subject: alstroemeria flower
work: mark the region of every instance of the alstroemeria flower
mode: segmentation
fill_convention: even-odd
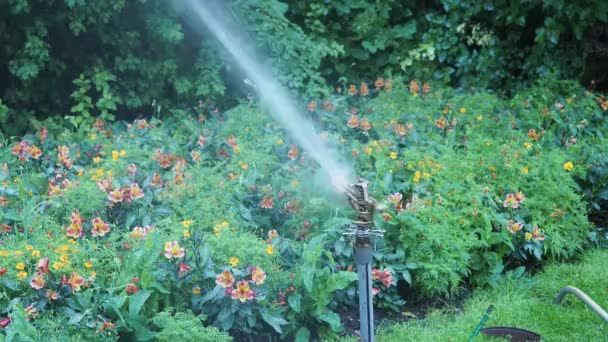
[[[511,193],[507,194],[503,204],[504,207],[510,207],[514,209],[517,209],[519,206],[520,201],[518,201],[515,195]]]
[[[216,284],[224,288],[229,288],[233,285],[235,280],[232,274],[229,270],[226,270],[216,276]]]
[[[251,270],[251,279],[254,284],[259,285],[263,284],[266,278],[266,273],[259,267],[252,267]]]
[[[45,257],[45,258],[40,259],[37,264],[36,269],[40,272],[44,273],[48,273],[49,271],[49,258]]]
[[[292,160],[296,160],[298,156],[299,152],[297,147],[295,146],[297,145],[292,144],[288,152],[288,157]]]
[[[523,225],[521,222],[517,222],[510,220],[509,219],[507,226],[507,230],[513,234],[515,234],[520,231],[523,227]]]
[[[102,237],[107,234],[110,230],[109,224],[105,222],[101,219],[101,218],[97,217],[96,218],[92,220],[92,224],[93,228],[92,227],[91,232],[93,237]]]
[[[351,117],[347,122],[347,126],[350,128],[355,128],[359,127],[359,120],[357,115],[351,115]]]
[[[79,275],[75,272],[73,272],[70,277],[67,281],[67,284],[71,287],[74,292],[76,292],[80,291],[82,285],[84,284],[85,280],[82,276]]]
[[[274,205],[273,200],[271,196],[267,196],[263,198],[260,203],[260,207],[266,209],[272,209]]]
[[[105,179],[103,179],[97,182],[97,185],[99,189],[105,192],[109,192],[112,191],[112,186],[111,179],[109,178]]]
[[[545,239],[545,235],[543,234],[541,234],[540,230],[537,225],[534,225],[532,235],[532,239],[534,239],[538,241],[541,241]]]
[[[137,183],[132,183],[129,187],[129,195],[130,199],[135,200],[144,197],[144,193],[141,189]]]
[[[66,235],[69,237],[76,238],[80,238],[83,234],[83,232],[82,225],[78,224],[73,224],[72,222],[66,229]]]
[[[382,282],[384,286],[389,287],[393,284],[394,280],[392,276],[392,274],[389,269],[379,270],[381,269],[373,269],[372,272],[372,279],[374,280],[378,280]]]
[[[165,253],[164,252],[165,257],[169,259],[174,258],[180,258],[184,257],[185,253],[185,249],[180,247],[177,241],[173,241],[169,242],[166,242],[164,247]]]
[[[121,189],[115,189],[108,194],[108,200],[112,202],[113,203],[118,203],[123,201],[123,193]]]
[[[46,283],[45,279],[42,273],[41,272],[37,272],[35,276],[33,276],[30,282],[30,286],[34,289],[38,290],[42,289],[45,285]]]
[[[266,242],[269,242],[273,240],[279,236],[278,231],[274,229],[272,229],[268,231],[268,241]]]
[[[205,147],[207,144],[207,140],[203,136],[199,136],[198,140],[198,144],[202,147]]]
[[[250,289],[247,281],[239,281],[236,288],[232,290],[231,295],[232,299],[237,299],[241,301],[242,302],[244,302],[248,300],[252,300],[256,296],[255,295],[254,291]]]
[[[400,202],[401,202],[402,198],[403,195],[399,192],[398,192],[391,194],[387,196],[387,200],[391,202],[396,205],[397,204]]]
[[[180,278],[184,276],[186,272],[187,272],[193,269],[192,268],[186,264],[182,262],[180,262],[179,267],[178,273],[178,277],[180,277]]]
[[[366,119],[362,119],[360,124],[360,128],[365,131],[367,131],[371,129],[372,127],[370,122]]]

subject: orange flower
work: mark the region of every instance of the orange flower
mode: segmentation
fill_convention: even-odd
[[[358,95],[357,94],[357,87],[355,85],[351,85],[348,90],[348,94],[352,96]]]
[[[365,96],[368,95],[369,91],[368,90],[368,85],[364,82],[363,82],[360,87],[360,94],[361,96]]]
[[[59,294],[56,292],[51,290],[47,290],[46,292],[46,296],[48,299],[55,300],[59,299]]]
[[[353,114],[351,117],[347,122],[347,126],[351,128],[357,128],[359,125],[359,121],[358,116]]]
[[[447,120],[443,117],[441,117],[441,118],[435,121],[435,123],[436,127],[440,129],[444,129],[446,128],[446,124]]]
[[[324,101],[323,104],[324,108],[329,112],[333,112],[335,110],[335,106],[330,102],[328,101]]]
[[[227,144],[234,148],[234,146],[235,148],[238,144],[234,136],[233,137],[232,135],[227,138]]]
[[[166,242],[164,247],[165,253],[165,257],[169,259],[174,258],[180,258],[184,257],[185,253],[185,249],[180,247],[177,241],[173,241],[171,242]]]
[[[8,204],[9,202],[9,201],[6,197],[0,196],[0,206],[4,206]]]
[[[34,289],[38,290],[42,289],[45,285],[46,284],[45,279],[42,273],[38,272],[37,272],[35,276],[33,276],[30,282],[30,286]]]
[[[75,292],[80,291],[81,286],[84,284],[85,280],[82,276],[79,275],[75,272],[73,272],[70,277],[67,283],[72,289]]]
[[[102,237],[106,235],[110,230],[108,223],[104,222],[101,218],[97,217],[92,220],[92,227],[91,232],[93,237]]]
[[[252,267],[251,270],[251,278],[253,283],[257,285],[259,285],[263,284],[266,278],[266,273],[259,267]]]
[[[71,223],[66,229],[66,235],[69,237],[76,238],[80,238],[83,234],[82,224],[77,224]]]
[[[409,84],[409,89],[411,93],[418,93],[420,89],[420,87],[417,81],[415,80],[411,80]]]
[[[226,270],[216,276],[216,284],[224,288],[229,288],[233,285],[235,280],[232,274],[229,270]]]
[[[238,281],[236,289],[232,289],[231,295],[232,299],[237,299],[243,302],[248,301],[246,300],[251,300],[255,297],[255,293],[250,289],[247,281]]]
[[[297,145],[292,144],[288,153],[288,157],[292,160],[296,160],[298,156],[298,148],[295,146]]]
[[[315,100],[313,100],[308,104],[307,108],[309,112],[314,112],[316,111],[317,103]]]
[[[382,89],[380,88],[384,87],[384,79],[381,77],[379,77],[375,82],[374,84],[376,89]]]
[[[260,203],[260,207],[266,209],[272,209],[274,205],[272,197],[268,196],[267,196],[263,198]]]
[[[425,82],[422,89],[423,93],[428,93],[432,90],[431,87],[428,82]]]
[[[536,141],[539,139],[539,133],[538,135],[535,129],[530,129],[527,135],[531,140]]]
[[[360,128],[365,131],[367,131],[371,129],[372,127],[370,123],[367,119],[362,119],[360,124]]]

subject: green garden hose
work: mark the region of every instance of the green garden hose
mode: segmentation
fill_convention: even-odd
[[[490,314],[494,310],[494,306],[490,305],[486,311],[486,312],[476,327],[474,331],[470,337],[469,336],[468,342],[473,342],[474,340],[479,334],[481,330],[489,318]]]

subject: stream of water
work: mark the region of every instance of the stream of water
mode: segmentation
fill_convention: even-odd
[[[320,164],[334,188],[341,192],[352,177],[352,172],[350,166],[338,161],[337,155],[333,149],[328,146],[321,140],[312,123],[302,115],[295,103],[290,97],[287,90],[272,77],[272,73],[264,67],[262,63],[251,53],[252,49],[243,45],[244,40],[238,31],[226,24],[230,22],[230,18],[221,15],[221,11],[210,0],[186,0],[193,16],[211,32],[232,56],[245,73],[248,79],[252,81],[263,105],[270,113],[288,132],[298,145]]]

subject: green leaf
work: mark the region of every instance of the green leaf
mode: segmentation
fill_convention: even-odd
[[[297,293],[293,294],[288,297],[288,303],[291,308],[297,313],[300,313],[301,298],[302,298],[301,294]]]
[[[410,285],[412,284],[412,280],[410,272],[407,270],[405,270],[401,272],[402,275],[404,280]]]
[[[396,38],[408,39],[412,38],[417,31],[417,27],[416,22],[415,20],[411,20],[405,24],[401,25],[396,25],[392,30]]]
[[[306,327],[303,327],[299,328],[295,336],[295,342],[306,342],[310,341],[310,332]]]
[[[286,320],[279,316],[272,315],[265,309],[267,308],[263,308],[259,310],[263,320],[271,326],[272,326],[275,331],[280,334],[282,334],[281,325],[283,325],[288,324]]]
[[[313,265],[313,267],[309,266],[303,266],[301,269],[303,282],[306,290],[308,291],[306,292],[311,292],[312,290],[314,276],[315,270]]]
[[[328,290],[331,291],[340,290],[344,289],[349,286],[352,282],[357,280],[357,274],[353,272],[343,271],[341,271],[332,275],[333,284],[332,288]]]
[[[143,306],[152,293],[151,291],[147,290],[143,290],[138,293],[130,297],[129,310],[129,314],[131,318],[134,318],[138,316]]]
[[[339,315],[335,313],[330,311],[326,311],[326,312],[322,314],[317,318],[320,320],[325,322],[329,324],[331,329],[335,332],[338,332],[342,330],[341,321],[340,322],[340,317]]]

